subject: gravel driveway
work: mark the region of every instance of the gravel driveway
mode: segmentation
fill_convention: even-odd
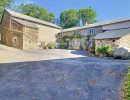
[[[29,51],[19,51],[15,50],[17,51],[11,51],[7,53],[3,53],[3,57],[5,55],[8,59],[5,60],[4,63],[0,64],[0,100],[119,100],[121,82],[123,81],[124,77],[124,76],[127,72],[127,66],[130,64],[128,60],[127,61],[119,60],[108,59],[95,57],[91,57],[86,55],[86,51],[56,50],[49,50]],[[18,52],[20,54],[16,56],[15,56]]]

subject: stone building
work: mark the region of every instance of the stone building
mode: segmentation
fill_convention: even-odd
[[[56,42],[56,37],[57,33],[59,33],[61,29],[57,25],[44,21],[38,19],[22,14],[18,13],[8,9],[5,9],[3,15],[0,27],[1,39],[2,43],[8,46],[14,47],[19,49],[28,50],[43,49],[45,45],[46,44],[50,42]]]
[[[126,28],[122,29],[119,29],[106,31],[102,33],[97,34],[94,38],[95,40],[95,49],[96,49],[101,46],[104,45],[110,46],[112,49],[112,51],[114,51],[118,48],[120,47],[124,48],[130,52],[130,28]]]
[[[60,37],[67,36],[71,36],[76,33],[80,34],[83,37],[80,39],[74,39],[70,40],[67,44],[66,42],[67,46],[68,47],[72,46],[75,49],[80,49],[81,46],[84,49],[86,49],[87,46],[92,46],[94,42],[94,37],[98,34],[105,32],[103,31],[118,29],[126,28],[130,27],[130,18],[124,18],[125,19],[108,20],[110,21],[98,22],[93,24],[89,24],[84,26],[71,28],[66,29],[62,30],[59,34]],[[88,38],[87,43],[85,43],[88,35],[89,35],[89,40]]]

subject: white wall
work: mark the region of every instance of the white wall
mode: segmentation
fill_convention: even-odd
[[[130,21],[126,21],[128,22],[122,22],[108,25],[102,26],[103,31],[104,30],[109,29],[114,29],[125,28],[130,27]]]

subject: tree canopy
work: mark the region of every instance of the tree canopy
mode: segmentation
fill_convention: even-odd
[[[78,11],[74,9],[72,9],[61,12],[60,17],[60,24],[63,29],[68,28],[79,26],[80,22],[81,21],[82,21],[82,25],[85,25],[87,21],[88,24],[91,24],[97,22],[96,18],[97,16],[96,12],[91,8],[93,7],[88,7],[90,8],[82,8],[78,10],[80,11]]]
[[[69,9],[71,10],[68,10],[61,12],[60,17],[60,24],[63,29],[68,28],[74,27],[78,25],[79,23],[79,15],[77,11],[78,10],[73,9]]]
[[[4,8],[8,8],[12,6],[10,5],[15,1],[13,0],[0,0],[0,22],[3,14]]]
[[[82,20],[82,24],[85,25],[87,21],[88,24],[91,24],[97,22],[97,20],[95,19],[97,16],[96,12],[91,8],[93,7],[88,7],[90,8],[81,8],[79,11],[80,19]]]
[[[55,18],[55,14],[51,12],[48,12],[47,9],[41,7],[35,4],[25,4],[27,5],[21,4],[19,8],[18,6],[15,10],[17,11],[17,10],[24,14],[25,14],[32,17],[40,19],[45,21],[52,22],[53,22],[53,21]]]
[[[51,22],[57,24],[57,25],[62,27],[64,29],[73,27],[80,26],[81,23],[80,23],[82,20],[82,25],[85,25],[86,23],[91,24],[97,22],[96,17],[97,17],[97,13],[94,11],[92,7],[86,8],[82,8],[77,11],[76,9],[72,9],[66,10],[60,13],[60,14],[59,18],[55,18],[55,14],[52,12],[48,12],[48,10],[35,4],[24,4],[22,3],[19,7],[18,5],[14,5],[12,6],[12,3],[16,0],[0,0],[0,20],[1,20],[4,9],[4,8],[8,8],[11,7],[14,11],[22,13],[32,17],[40,19],[46,21]]]

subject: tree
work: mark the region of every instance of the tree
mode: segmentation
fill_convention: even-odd
[[[53,23],[60,27],[60,19],[56,18],[58,19],[55,19]]]
[[[55,14],[51,12],[48,13],[47,9],[46,9],[34,4],[25,4],[27,5],[21,4],[20,8],[21,8],[20,12],[29,16],[40,19],[45,21],[52,22],[53,22],[53,21],[55,18]]]
[[[73,9],[69,9],[71,10],[68,10],[61,12],[60,17],[60,25],[63,29],[67,28],[76,27],[79,23],[79,15],[77,11],[78,10]]]
[[[80,19],[82,20],[82,24],[85,25],[86,23],[91,24],[97,22],[96,18],[97,16],[96,12],[91,8],[93,7],[88,7],[90,8],[81,8],[79,11]]]
[[[15,0],[0,0],[0,21],[1,19],[3,14],[4,8],[8,8],[11,7],[11,6],[14,1]]]

